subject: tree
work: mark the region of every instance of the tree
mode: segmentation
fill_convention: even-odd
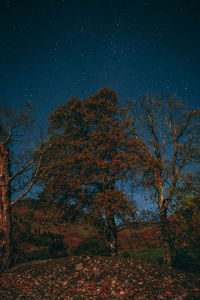
[[[127,212],[131,210],[131,204],[125,195],[123,191],[118,188],[118,182],[123,179],[131,168],[136,159],[134,155],[134,146],[139,147],[139,141],[130,137],[128,131],[130,122],[123,118],[123,109],[119,108],[119,99],[114,91],[104,88],[94,95],[87,98],[82,101],[75,98],[68,99],[66,103],[58,107],[49,117],[50,124],[49,129],[50,138],[48,142],[54,141],[54,146],[50,148],[44,159],[40,175],[40,180],[44,184],[46,193],[51,197],[74,203],[79,207],[104,222],[104,226],[106,237],[113,255],[117,254],[117,238],[116,215],[118,212],[118,218],[123,211]],[[68,137],[69,132],[74,133]]]
[[[9,255],[11,247],[11,196],[11,182],[27,168],[31,164],[27,164],[15,172],[15,174],[12,174],[11,167],[10,155],[11,149],[11,144],[13,141],[14,135],[19,134],[18,129],[20,128],[26,131],[29,129],[32,122],[31,109],[28,105],[24,111],[15,111],[17,110],[7,108],[4,104],[0,108],[0,252],[1,256],[5,258]]]
[[[188,166],[192,166],[199,161],[199,128],[200,130],[199,121],[200,109],[192,110],[188,111],[185,106],[180,103],[176,96],[164,97],[161,95],[154,97],[148,94],[140,98],[134,105],[137,135],[144,144],[148,153],[148,158],[141,159],[141,164],[138,170],[138,181],[144,189],[150,191],[152,199],[156,202],[159,212],[162,230],[163,262],[171,267],[175,260],[175,249],[174,249],[172,233],[169,228],[168,219],[168,210],[173,201],[176,187],[182,175]]]
[[[172,223],[173,225],[178,242],[184,245],[184,246],[188,246],[192,248],[196,254],[199,259],[200,255],[200,217],[199,219],[200,211],[200,176],[199,172],[192,172],[194,173],[188,172],[182,179],[176,190],[175,199],[173,207]]]
[[[0,259],[4,265],[9,263],[9,258],[12,248],[12,223],[11,208],[29,192],[34,184],[39,169],[41,158],[46,149],[39,149],[37,155],[34,156],[34,151],[27,147],[27,137],[30,135],[34,119],[33,118],[33,105],[26,103],[23,110],[18,110],[14,108],[9,108],[4,105],[0,106]],[[11,200],[14,190],[18,192],[16,199]],[[24,175],[25,173],[30,175],[25,179]],[[23,180],[16,180],[23,176]],[[18,156],[17,153],[21,153]],[[14,183],[16,184],[14,189]]]

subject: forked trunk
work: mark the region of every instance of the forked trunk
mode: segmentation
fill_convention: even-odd
[[[9,152],[7,146],[1,143],[0,148],[0,253],[0,257],[2,261],[8,260],[9,254],[10,254],[11,244],[11,222],[10,201],[10,182],[9,161]]]
[[[167,211],[165,210],[161,210],[160,212],[161,226],[161,230],[162,234],[161,239],[162,237],[163,256],[163,264],[167,266],[172,267],[175,265],[176,256],[176,252],[171,234],[169,226],[169,222],[167,216]]]

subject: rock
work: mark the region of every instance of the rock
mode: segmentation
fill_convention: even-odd
[[[76,271],[81,271],[83,268],[83,263],[80,263],[76,265]]]

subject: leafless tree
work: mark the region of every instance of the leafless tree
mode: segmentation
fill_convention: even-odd
[[[188,110],[179,100],[176,96],[164,97],[161,95],[154,97],[148,94],[139,99],[134,105],[135,119],[135,126],[138,138],[141,139],[148,153],[148,159],[144,158],[140,168],[138,168],[138,181],[136,185],[140,183],[143,189],[150,191],[152,199],[156,202],[160,216],[162,231],[163,259],[164,264],[172,266],[175,261],[175,250],[173,244],[173,238],[168,225],[168,216],[169,208],[172,203],[176,187],[183,173],[199,162],[200,154],[199,142],[200,124],[199,120],[200,112],[200,108],[193,110]]]
[[[14,204],[25,196],[31,189],[35,181],[36,176],[38,172],[40,163],[40,157],[32,155],[32,157],[27,153],[30,152],[31,145],[27,147],[27,136],[31,134],[32,126],[34,121],[33,116],[33,108],[31,104],[26,103],[23,110],[17,110],[13,108],[9,108],[5,105],[0,106],[0,259],[3,263],[7,262],[11,251],[12,237],[12,231],[11,208]],[[24,180],[22,185],[17,182],[18,190],[21,189],[21,194],[18,193],[18,195],[15,200],[11,202],[12,186],[16,179],[22,177],[20,176],[29,172],[28,181]],[[20,162],[16,154],[20,152],[21,157]]]

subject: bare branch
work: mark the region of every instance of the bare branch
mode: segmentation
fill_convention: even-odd
[[[42,150],[39,156],[36,168],[34,172],[33,178],[27,189],[15,200],[11,203],[12,207],[14,205],[26,195],[31,189],[35,182],[37,176],[39,172],[42,160],[43,155],[54,145],[58,142],[56,141],[50,144]],[[24,167],[11,177],[11,180],[26,170],[28,166],[29,166],[35,162],[36,160],[37,159],[33,159],[33,160],[26,164]],[[68,135],[63,138],[65,138],[71,135],[75,132],[79,131],[80,130],[75,130],[69,134]],[[41,148],[41,144],[40,147],[38,148]]]
[[[12,176],[11,175],[10,181],[14,179],[14,178],[22,173],[31,165],[35,162],[35,159],[34,159],[29,162],[17,172]]]
[[[9,129],[9,133],[5,140],[1,143],[5,145],[6,144],[7,144],[10,139],[12,135],[12,129],[14,128],[10,127]]]
[[[11,202],[12,207],[13,206],[27,194],[31,189],[34,183],[33,181],[32,181],[27,189],[15,200]]]

